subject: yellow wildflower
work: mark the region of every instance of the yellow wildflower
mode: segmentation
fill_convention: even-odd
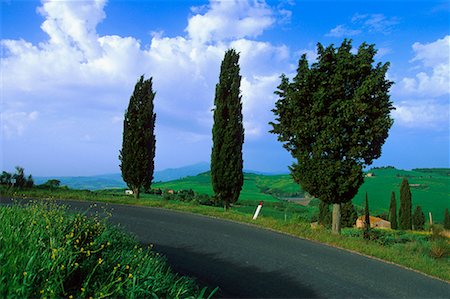
[[[43,294],[44,292],[44,290],[40,290],[40,294]]]
[[[90,256],[91,254],[90,250],[87,251],[87,256]]]
[[[127,270],[131,268],[130,267],[129,265],[126,265],[126,268]]]
[[[26,276],[27,276],[27,272],[23,272],[23,275]]]
[[[128,278],[132,278],[134,276],[130,273],[129,272]]]
[[[81,291],[84,292],[85,292],[85,290],[82,286]]]
[[[121,281],[123,279],[120,277],[118,277],[117,281]]]
[[[71,295],[70,294],[69,299],[73,299],[73,295]]]
[[[98,260],[98,264],[101,264],[103,261],[100,257]]]
[[[63,265],[61,265],[61,270],[64,270],[65,268],[65,266]]]

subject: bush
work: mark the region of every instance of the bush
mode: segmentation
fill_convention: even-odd
[[[430,250],[429,255],[435,259],[444,258],[448,256],[449,256],[450,250],[450,246],[447,240],[443,239],[440,239],[432,241]]]
[[[68,214],[64,208],[53,204],[32,204],[24,207],[18,206],[0,207],[0,216],[2,220],[0,244],[0,298],[17,297],[26,298],[47,297],[73,297],[77,298],[100,297],[124,297],[129,298],[152,297],[185,297],[201,295],[206,289],[200,290],[192,279],[174,274],[164,260],[150,249],[141,248],[134,238],[111,226],[97,216],[89,217],[79,214]]]

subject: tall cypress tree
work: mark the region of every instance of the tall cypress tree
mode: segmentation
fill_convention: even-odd
[[[396,229],[398,228],[397,221],[397,206],[395,196],[395,192],[392,192],[391,195],[390,207],[389,212],[389,218],[391,225],[391,229],[395,230]]]
[[[420,206],[416,206],[416,208],[414,211],[412,220],[413,224],[413,229],[416,230],[423,230],[424,228],[425,220],[425,216]]]
[[[120,152],[119,158],[121,162],[120,166],[122,173],[123,180],[127,183],[128,187],[133,190],[134,198],[139,198],[141,188],[148,190],[150,187],[153,179],[155,150],[156,139],[154,133],[156,115],[153,111],[155,107],[153,103],[155,95],[152,88],[152,78],[145,80],[142,75],[135,86],[133,94],[131,95],[128,108],[125,113],[124,122],[122,150]]]
[[[400,193],[400,198],[399,221],[399,228],[403,230],[411,230],[412,228],[412,202],[411,193],[408,180],[404,178],[401,184]]]
[[[368,201],[368,195],[366,191],[365,209],[364,229],[364,239],[370,239],[370,217]]]
[[[219,82],[216,86],[214,105],[214,123],[212,131],[213,141],[213,145],[211,157],[211,172],[212,184],[215,195],[219,201],[223,202],[225,210],[229,209],[231,203],[236,202],[239,197],[243,183],[243,167],[242,148],[244,141],[244,133],[240,84],[241,80],[239,62],[239,55],[233,48],[226,52],[223,60],[221,66]]]

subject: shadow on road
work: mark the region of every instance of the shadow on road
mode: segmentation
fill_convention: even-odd
[[[156,245],[155,243],[154,250],[166,256],[168,262],[175,271],[183,275],[196,277],[199,283],[214,288],[219,285],[220,291],[214,297],[231,298],[318,298],[318,296],[309,288],[296,282],[283,273],[277,271],[271,272],[262,272],[258,269],[250,266],[235,264],[221,259],[212,254],[195,252],[191,249],[186,247],[180,248]],[[246,278],[242,280],[242,273],[247,273]]]

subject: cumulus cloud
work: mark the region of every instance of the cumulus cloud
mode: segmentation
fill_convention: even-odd
[[[440,129],[442,124],[448,123],[450,116],[450,111],[449,106],[441,103],[437,103],[433,101],[418,102],[420,103],[402,102],[394,105],[396,109],[392,112],[394,119],[400,124],[398,125],[414,128],[427,128]]]
[[[262,110],[269,111],[275,100],[272,95],[276,87],[278,75],[288,67],[289,51],[286,46],[251,40],[276,23],[277,14],[265,2],[248,0],[222,1],[213,0],[206,6],[194,8],[187,24],[185,36],[168,37],[162,32],[153,35],[148,46],[132,36],[104,35],[100,37],[95,27],[106,18],[104,0],[88,1],[44,1],[38,12],[45,18],[41,27],[49,39],[36,44],[23,40],[2,40],[1,45],[4,56],[2,60],[4,108],[9,113],[2,116],[2,131],[8,132],[8,136],[20,137],[33,121],[33,129],[49,130],[49,126],[55,131],[47,138],[55,138],[64,134],[76,134],[80,123],[89,123],[79,140],[107,140],[102,134],[120,137],[121,127],[120,117],[123,113],[134,85],[140,75],[153,76],[154,89],[157,93],[155,104],[157,116],[157,126],[169,134],[191,137],[190,143],[204,143],[211,130],[212,120],[211,110],[221,61],[227,48],[234,47],[240,54],[241,74],[243,78],[242,91],[246,133],[253,138],[259,138],[271,116]],[[158,142],[171,142],[171,138],[163,137]],[[22,106],[17,107],[17,98],[21,99]],[[178,138],[179,142],[186,142],[185,138]],[[160,144],[161,148],[171,147]]]
[[[253,38],[261,35],[263,31],[272,25],[275,21],[272,11],[265,2],[254,0],[230,0],[226,1],[212,0],[207,7],[201,7],[208,10],[203,14],[197,12],[202,12],[197,8],[192,11],[197,13],[197,14],[190,18],[186,30],[190,38],[201,43],[219,41],[248,37]]]
[[[393,95],[402,101],[396,105],[397,109],[394,115],[400,124],[410,127],[430,127],[437,128],[440,126],[448,126],[449,118],[450,104],[448,100],[450,93],[450,35],[429,43],[423,43],[417,42],[412,45],[414,56],[409,62],[416,65],[415,69],[416,73],[413,77],[405,77],[400,79],[398,84],[393,87]]]
[[[436,97],[444,95],[449,95],[450,91],[450,35],[430,43],[424,44],[417,42],[413,44],[412,48],[415,54],[414,58],[410,61],[413,63],[416,62],[420,71],[413,77],[404,77],[400,83],[400,91],[407,94],[414,94],[432,96]]]

